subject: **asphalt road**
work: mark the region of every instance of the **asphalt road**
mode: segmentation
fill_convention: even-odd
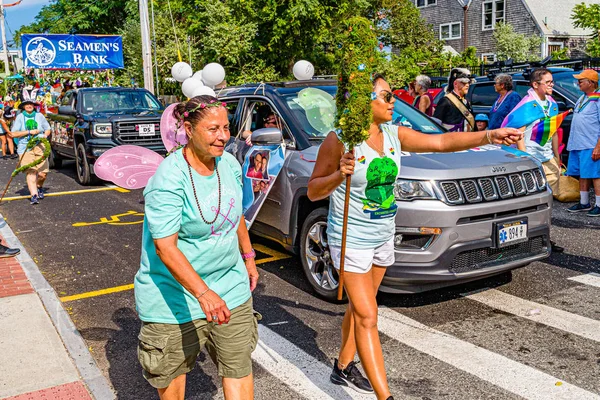
[[[552,236],[555,241],[566,248],[566,252],[492,279],[418,295],[380,295],[380,332],[392,393],[399,399],[591,399],[600,397],[600,220],[565,213],[568,204],[554,203]],[[26,198],[11,200],[0,205],[0,211],[58,294],[101,369],[107,376],[120,399],[158,399],[154,390],[143,380],[136,355],[137,336],[140,324],[135,312],[132,284],[139,262],[143,206],[141,191],[122,192],[103,185],[82,188],[74,180],[74,165],[66,164],[64,168],[50,173],[47,186],[52,195],[33,207]],[[344,391],[328,383],[328,375],[339,344],[339,329],[345,305],[329,304],[314,296],[303,275],[298,259],[273,243],[253,238],[259,249],[261,280],[255,292],[255,307],[264,317],[260,326],[261,341],[254,355],[256,399],[334,399],[375,398]],[[189,375],[186,399],[221,398],[220,383],[211,360],[202,354],[195,370]],[[6,197],[15,197],[26,194],[23,176],[18,176]],[[3,186],[13,168],[14,161],[0,161],[0,182]]]

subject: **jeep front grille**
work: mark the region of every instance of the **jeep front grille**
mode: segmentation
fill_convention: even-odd
[[[138,120],[134,121],[122,121],[116,122],[116,128],[115,137],[120,143],[137,145],[142,146],[162,145],[163,144],[160,131],[160,125],[158,121],[151,121]],[[136,127],[144,124],[154,124],[155,131],[153,135],[149,136],[140,136],[139,131]]]
[[[510,198],[538,193],[546,190],[545,178],[539,168],[524,172],[476,179],[469,179],[450,181],[442,181],[437,184],[443,195],[443,201],[452,205],[509,199]]]

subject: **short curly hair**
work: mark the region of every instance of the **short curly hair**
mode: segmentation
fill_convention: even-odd
[[[431,80],[428,76],[424,75],[418,75],[415,79],[416,83],[421,86],[424,90],[428,90],[431,86]]]
[[[508,91],[512,90],[513,88],[513,80],[511,76],[507,74],[499,74],[495,79],[495,83],[503,85],[504,89]]]

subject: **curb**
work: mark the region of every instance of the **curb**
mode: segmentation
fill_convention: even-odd
[[[21,253],[16,257],[26,274],[33,288],[40,298],[47,312],[82,379],[93,397],[98,400],[112,399],[116,397],[108,380],[102,373],[90,353],[84,340],[73,323],[54,290],[41,273],[35,263],[0,213],[0,233],[10,247],[21,249]]]

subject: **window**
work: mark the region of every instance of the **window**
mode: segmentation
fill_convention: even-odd
[[[482,21],[483,30],[489,30],[493,29],[497,23],[505,23],[505,0],[485,0],[482,5]]]
[[[492,106],[498,97],[498,93],[495,91],[493,81],[488,83],[481,83],[474,85],[474,90],[473,88],[471,102],[473,106]]]
[[[461,22],[454,22],[456,23],[442,24],[440,26],[440,39],[443,40],[461,39]]]
[[[492,63],[496,61],[496,54],[494,53],[483,53],[481,56],[482,61],[485,63]]]
[[[548,54],[552,54],[554,52],[562,50],[564,47],[564,43],[562,42],[549,42],[548,45]]]
[[[415,0],[415,5],[419,8],[435,5],[437,4],[437,0]]]

